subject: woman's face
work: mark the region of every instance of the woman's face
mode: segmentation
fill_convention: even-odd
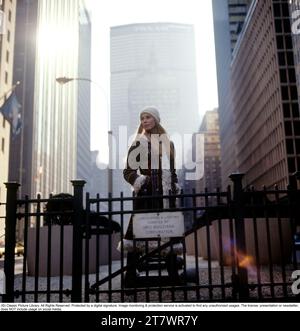
[[[151,132],[151,130],[155,127],[156,123],[154,117],[149,114],[145,113],[146,114],[142,114],[141,118],[141,122],[143,129],[147,132]]]

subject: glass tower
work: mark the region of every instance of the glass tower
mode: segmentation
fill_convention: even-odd
[[[33,194],[40,193],[45,196],[52,192],[56,193],[63,192],[71,192],[70,180],[77,178],[77,138],[79,129],[78,124],[78,81],[72,81],[63,86],[57,84],[56,78],[61,76],[74,77],[79,77],[79,63],[82,56],[80,52],[80,12],[83,2],[79,0],[68,0],[60,1],[40,0],[38,8],[36,67],[34,89],[34,108],[33,133],[32,188]]]

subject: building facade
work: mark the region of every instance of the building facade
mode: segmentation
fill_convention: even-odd
[[[16,94],[19,101],[22,106],[20,110],[22,115],[22,126],[20,134],[15,137],[11,142],[9,176],[9,180],[17,182],[21,184],[19,191],[20,198],[26,194],[31,195],[32,173],[32,160],[33,118],[34,96],[35,65],[36,59],[36,40],[38,1],[34,0],[18,1],[16,15],[16,33],[14,59],[14,81],[20,81],[21,83],[16,90]]]
[[[246,25],[235,49],[232,65],[232,100],[236,131],[238,170],[246,174],[245,183],[251,185],[272,187],[276,184],[284,188],[289,182],[289,178],[295,171],[300,169],[300,119],[294,56],[288,0],[284,1],[267,0],[265,1],[254,1],[250,9]]]
[[[46,0],[40,1],[30,0],[18,2],[17,11],[17,34],[14,67],[14,78],[22,82],[17,91],[17,95],[22,105],[22,130],[20,135],[12,142],[10,164],[10,180],[19,182],[21,186],[19,192],[20,196],[29,195],[34,195],[38,192],[45,194],[52,192],[71,191],[69,182],[70,178],[80,178],[88,180],[90,171],[90,83],[85,81],[73,81],[65,86],[59,86],[54,79],[61,76],[90,78],[91,64],[91,23],[83,1],[67,1],[63,3],[52,3]]]
[[[8,1],[10,0],[0,0],[0,13],[1,17],[0,26],[0,107],[3,105],[11,90],[14,83],[13,78],[13,69],[14,47],[15,33],[16,11],[16,0]],[[0,202],[5,202],[6,198],[6,189],[4,183],[8,181],[9,163],[10,143],[11,131],[10,124],[0,112],[0,188]],[[3,218],[0,222],[0,245],[3,240],[4,229]],[[0,216],[5,216],[5,211],[4,206],[0,206]]]
[[[252,1],[253,0],[229,0],[223,2],[227,2],[228,8],[228,13],[230,29],[231,51],[232,52],[233,52],[239,36],[243,28],[243,27],[245,20],[247,14]]]
[[[47,197],[49,193],[72,192],[70,180],[77,178],[88,179],[90,170],[90,83],[74,80],[64,86],[58,84],[55,79],[63,76],[77,78],[82,77],[90,80],[91,25],[83,0],[56,2],[46,0],[40,1],[22,1],[18,3],[18,37],[16,44],[16,49],[14,77],[22,82],[22,87],[19,91],[18,97],[23,106],[22,111],[23,124],[21,134],[12,145],[10,179],[20,182],[21,186],[20,195],[35,195],[39,193]]]
[[[214,108],[214,110],[206,112],[203,118],[200,128],[199,133],[204,135],[204,171],[203,176],[201,180],[197,181],[197,192],[203,192],[205,188],[210,192],[215,192],[218,188],[220,189],[222,184],[221,179],[221,161],[220,144],[219,125],[219,121],[218,110]]]
[[[219,115],[220,127],[221,155],[222,187],[225,188],[230,183],[228,176],[237,170],[236,143],[236,139],[234,125],[234,118],[232,110],[231,85],[231,66],[232,54],[238,38],[242,29],[248,10],[251,0],[228,0],[226,1],[212,0],[213,7],[214,29],[216,57],[216,63],[218,86]]]
[[[77,161],[76,178],[80,179],[84,179],[87,183],[85,187],[86,191],[90,191],[91,183],[90,177],[91,169],[90,149],[91,131],[91,83],[86,81],[82,81],[78,80],[78,102],[77,125]],[[79,28],[79,55],[78,78],[91,79],[91,23],[89,15],[82,3],[80,3]]]
[[[290,5],[290,13],[292,29],[292,37],[293,41],[294,55],[296,74],[298,90],[299,102],[300,100],[300,26],[299,22],[300,16],[300,1],[296,0],[291,0]]]

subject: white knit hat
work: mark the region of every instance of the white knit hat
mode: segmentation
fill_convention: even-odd
[[[142,115],[146,113],[151,115],[152,116],[153,116],[157,123],[160,123],[160,116],[159,112],[156,107],[152,106],[147,106],[149,107],[146,107],[141,111],[140,116],[140,120],[142,116]]]

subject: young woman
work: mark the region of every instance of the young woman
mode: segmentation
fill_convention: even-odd
[[[140,125],[138,129],[136,137],[128,152],[126,167],[123,172],[124,178],[133,188],[137,196],[153,196],[153,199],[144,199],[136,200],[133,207],[134,210],[149,209],[159,209],[175,207],[175,199],[161,198],[155,198],[159,196],[179,193],[178,179],[175,168],[175,153],[174,144],[170,141],[165,129],[160,125],[160,115],[158,110],[154,107],[146,107],[140,114]],[[132,239],[132,218],[129,224],[128,230],[125,236],[126,239]]]
[[[140,112],[140,123],[136,137],[128,152],[126,167],[123,172],[124,178],[132,187],[137,197],[150,196],[154,197],[149,199],[139,199],[134,201],[133,210],[145,210],[170,208],[175,207],[176,198],[161,198],[162,195],[178,194],[180,190],[178,184],[178,180],[175,168],[175,152],[174,145],[170,140],[165,130],[160,123],[160,115],[158,110],[154,107],[147,107]],[[124,247],[127,252],[127,265],[134,265],[139,256],[139,252],[134,251],[132,242],[133,236],[133,219],[131,217],[127,231],[125,235]],[[131,267],[127,271],[125,278],[125,286],[129,287],[136,286],[136,279],[137,275],[136,268]],[[174,248],[171,253],[168,253],[166,257],[166,263],[169,274],[174,275],[173,271],[176,263],[176,253]]]

